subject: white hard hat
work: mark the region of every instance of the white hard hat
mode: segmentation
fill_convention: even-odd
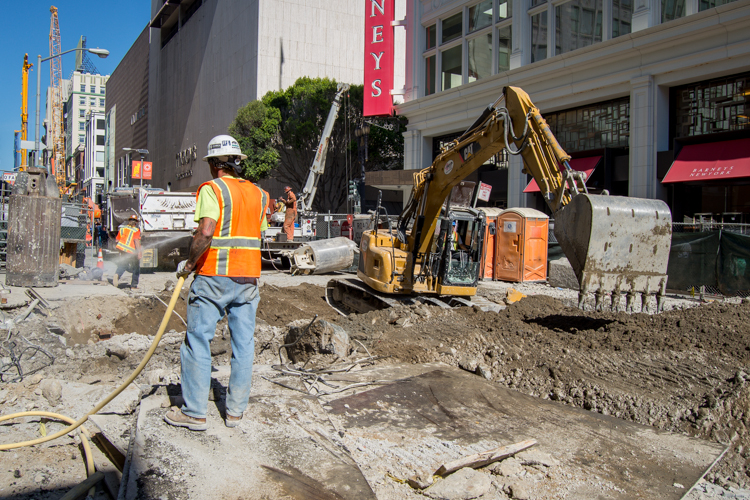
[[[210,140],[208,144],[208,154],[204,157],[204,161],[210,158],[228,157],[221,160],[223,161],[227,161],[229,156],[236,156],[243,160],[248,157],[244,154],[243,154],[237,141],[232,137],[228,135],[219,135]]]

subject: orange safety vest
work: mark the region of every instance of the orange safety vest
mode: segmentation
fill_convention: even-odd
[[[128,253],[135,253],[136,249],[134,243],[135,236],[141,231],[136,228],[129,226],[124,226],[119,229],[118,233],[116,249]]]
[[[200,185],[197,196],[204,187],[213,189],[219,202],[220,213],[209,249],[202,255],[196,266],[198,275],[236,277],[260,277],[261,271],[260,236],[260,228],[268,198],[263,190],[246,180],[235,178],[218,178]]]

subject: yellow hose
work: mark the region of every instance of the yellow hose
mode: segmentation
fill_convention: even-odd
[[[180,277],[178,281],[158,331],[148,351],[139,365],[127,379],[114,391],[99,403],[85,415],[75,422],[67,417],[59,416],[63,420],[72,424],[54,434],[44,437],[22,442],[5,444],[0,445],[0,451],[4,451],[28,446],[32,446],[56,439],[73,431],[86,422],[89,416],[95,414],[124,390],[142,371],[152,356],[162,337],[185,280],[185,277]],[[11,419],[27,416],[32,413],[44,413],[42,412],[22,412],[0,417],[0,422]]]
[[[16,418],[31,416],[37,416],[50,418],[60,420],[72,425],[76,422],[72,418],[56,413],[44,411],[27,411],[0,417],[0,422]],[[87,475],[91,475],[95,472],[95,468],[93,458],[88,440],[91,436],[88,430],[82,425],[79,430],[81,435],[81,440],[86,461],[87,471]]]

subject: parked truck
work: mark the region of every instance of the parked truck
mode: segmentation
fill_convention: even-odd
[[[107,196],[103,223],[110,235],[110,248],[114,249],[116,236],[120,226],[127,223],[130,216],[134,214],[139,217],[139,227],[141,231],[141,244],[143,249],[142,268],[154,268],[167,265],[174,265],[178,262],[187,258],[192,229],[197,228],[197,223],[193,221],[196,205],[196,193],[167,191],[157,188],[136,187],[129,188],[118,188]]]

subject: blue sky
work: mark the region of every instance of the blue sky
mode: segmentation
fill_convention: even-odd
[[[50,6],[57,6],[61,39],[61,50],[65,51],[76,47],[80,36],[86,36],[88,48],[100,47],[110,51],[108,58],[102,59],[93,54],[89,54],[90,59],[102,75],[111,74],[149,21],[151,1],[147,0],[132,0],[128,2],[117,2],[96,0],[51,0],[47,2],[36,0],[6,2],[0,32],[0,70],[3,77],[0,82],[0,171],[11,171],[13,167],[13,148],[14,130],[21,129],[21,115],[22,67],[24,54],[28,52],[29,60],[34,66],[29,73],[28,130],[28,140],[35,140],[35,112],[37,69],[37,56],[49,57]],[[46,88],[49,84],[50,65],[48,61],[41,64],[41,111],[40,122],[44,120]],[[63,78],[68,79],[75,65],[75,51],[62,56],[62,66]],[[42,127],[40,134],[45,135]]]

